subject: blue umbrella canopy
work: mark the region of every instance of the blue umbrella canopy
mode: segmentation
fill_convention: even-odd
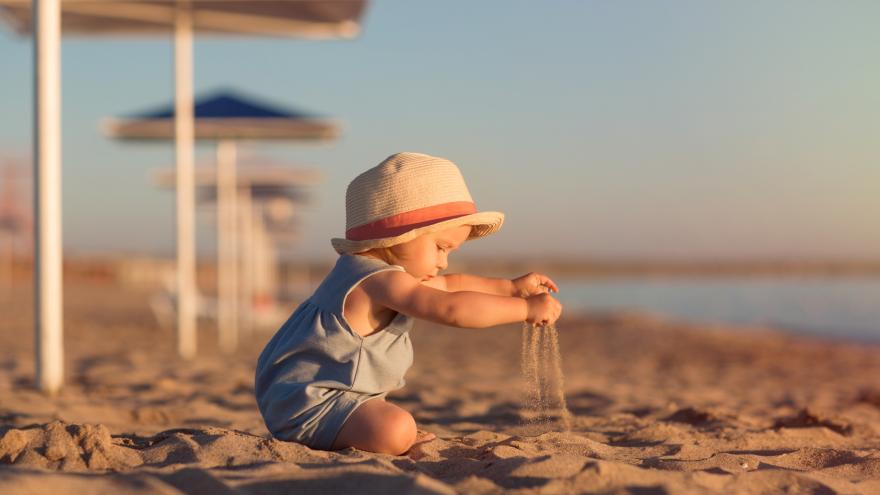
[[[298,110],[265,102],[232,90],[221,90],[195,99],[194,107],[195,127],[195,138],[202,140],[326,140],[336,138],[339,134],[339,125],[332,121]],[[174,103],[164,105],[116,119],[106,119],[103,123],[103,130],[108,136],[121,139],[166,140],[174,139]]]

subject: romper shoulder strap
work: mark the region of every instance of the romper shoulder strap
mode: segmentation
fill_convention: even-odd
[[[405,271],[402,267],[395,265],[390,265],[381,260],[364,256],[352,255],[341,255],[333,268],[311,297],[312,302],[326,310],[342,315],[344,301],[349,292],[364,279],[378,272],[390,270]]]

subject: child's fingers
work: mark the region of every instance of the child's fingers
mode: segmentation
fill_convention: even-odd
[[[557,292],[559,291],[558,287],[554,281],[548,277],[544,275],[539,275],[540,283],[545,286],[549,288],[553,292]]]

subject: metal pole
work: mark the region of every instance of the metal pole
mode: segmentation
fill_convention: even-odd
[[[265,288],[266,284],[265,267],[266,260],[265,255],[265,228],[263,218],[263,204],[259,202],[252,202],[252,223],[251,227],[252,231],[252,284],[254,307],[255,322],[262,322],[265,318],[266,292]]]
[[[35,88],[34,177],[35,241],[34,252],[36,381],[39,388],[50,394],[58,393],[63,381],[63,335],[61,213],[61,131],[60,119],[61,103],[60,76],[60,0],[33,0],[35,44]]]
[[[279,295],[279,268],[277,250],[275,240],[267,228],[264,229],[265,239],[264,250],[265,260],[267,270],[266,275],[266,292],[268,296],[269,307],[272,312],[276,309]]]
[[[242,331],[243,335],[250,335],[253,330],[253,260],[254,252],[253,243],[253,218],[251,188],[251,184],[244,184],[240,189],[238,206],[240,222],[239,229],[240,242],[241,278],[241,311]]]
[[[264,203],[253,204],[253,262],[254,299],[259,311],[261,320],[265,317],[266,313],[273,304],[272,281],[272,268],[269,250],[269,236],[264,216]]]
[[[177,330],[178,352],[184,358],[194,358],[197,349],[196,320],[196,302],[195,229],[194,222],[195,210],[194,159],[193,144],[194,138],[193,107],[192,16],[191,7],[188,1],[179,1],[175,24],[175,136],[177,183],[176,191],[178,320]]]
[[[218,263],[217,267],[218,279],[218,302],[217,321],[220,349],[225,352],[233,352],[238,344],[238,314],[237,307],[238,265],[236,225],[237,207],[236,146],[234,141],[225,140],[218,142],[216,175],[217,207]]]

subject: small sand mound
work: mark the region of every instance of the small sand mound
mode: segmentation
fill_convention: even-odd
[[[104,425],[70,424],[59,421],[28,428],[7,430],[0,439],[0,463],[65,471],[108,470],[123,470],[141,464],[141,458],[137,453],[126,448],[115,445],[108,429]]]
[[[143,465],[158,467],[176,465],[197,464],[202,467],[246,466],[266,462],[326,462],[334,453],[313,450],[299,444],[281,441],[221,428],[183,429],[165,431],[151,437],[120,435],[114,438],[104,425],[72,424],[56,421],[47,424],[19,429],[9,429],[0,436],[0,463],[64,471],[101,471],[106,470],[123,471]]]
[[[653,423],[636,429],[617,438],[613,441],[612,445],[629,446],[644,446],[661,444],[667,441],[677,442],[681,439],[690,437],[691,435],[688,431],[692,427],[665,423]]]
[[[685,407],[678,410],[663,419],[667,421],[690,424],[696,426],[705,426],[713,424],[718,424],[722,419],[721,415],[713,411],[704,409],[700,409],[692,407]]]
[[[294,462],[325,460],[332,454],[327,452],[315,451],[299,444],[269,439],[245,433],[219,428],[210,427],[193,430],[171,430],[137,441],[145,464],[155,466],[164,466],[178,464],[198,464],[203,467],[241,466],[273,461]]]
[[[513,442],[510,444],[519,446],[523,449],[527,449],[530,445],[537,449],[542,453],[557,452],[569,454],[575,454],[587,457],[601,459],[614,457],[615,453],[615,448],[607,445],[573,433],[565,432],[548,432],[532,439],[526,438],[519,438],[520,442]]]
[[[726,453],[712,454],[708,459],[692,460],[664,459],[657,458],[648,459],[641,464],[644,466],[663,470],[682,471],[704,471],[719,474],[736,474],[757,469],[760,464],[759,460],[756,456],[750,455],[741,455]]]
[[[851,451],[832,449],[806,447],[793,452],[787,453],[772,457],[767,459],[766,463],[779,467],[801,470],[815,470],[834,467],[847,464],[853,464],[861,462],[864,459]]]
[[[850,435],[853,431],[853,426],[846,421],[825,416],[808,408],[804,408],[799,411],[797,415],[778,419],[772,426],[777,429],[782,428],[797,428],[824,427],[843,435]]]

